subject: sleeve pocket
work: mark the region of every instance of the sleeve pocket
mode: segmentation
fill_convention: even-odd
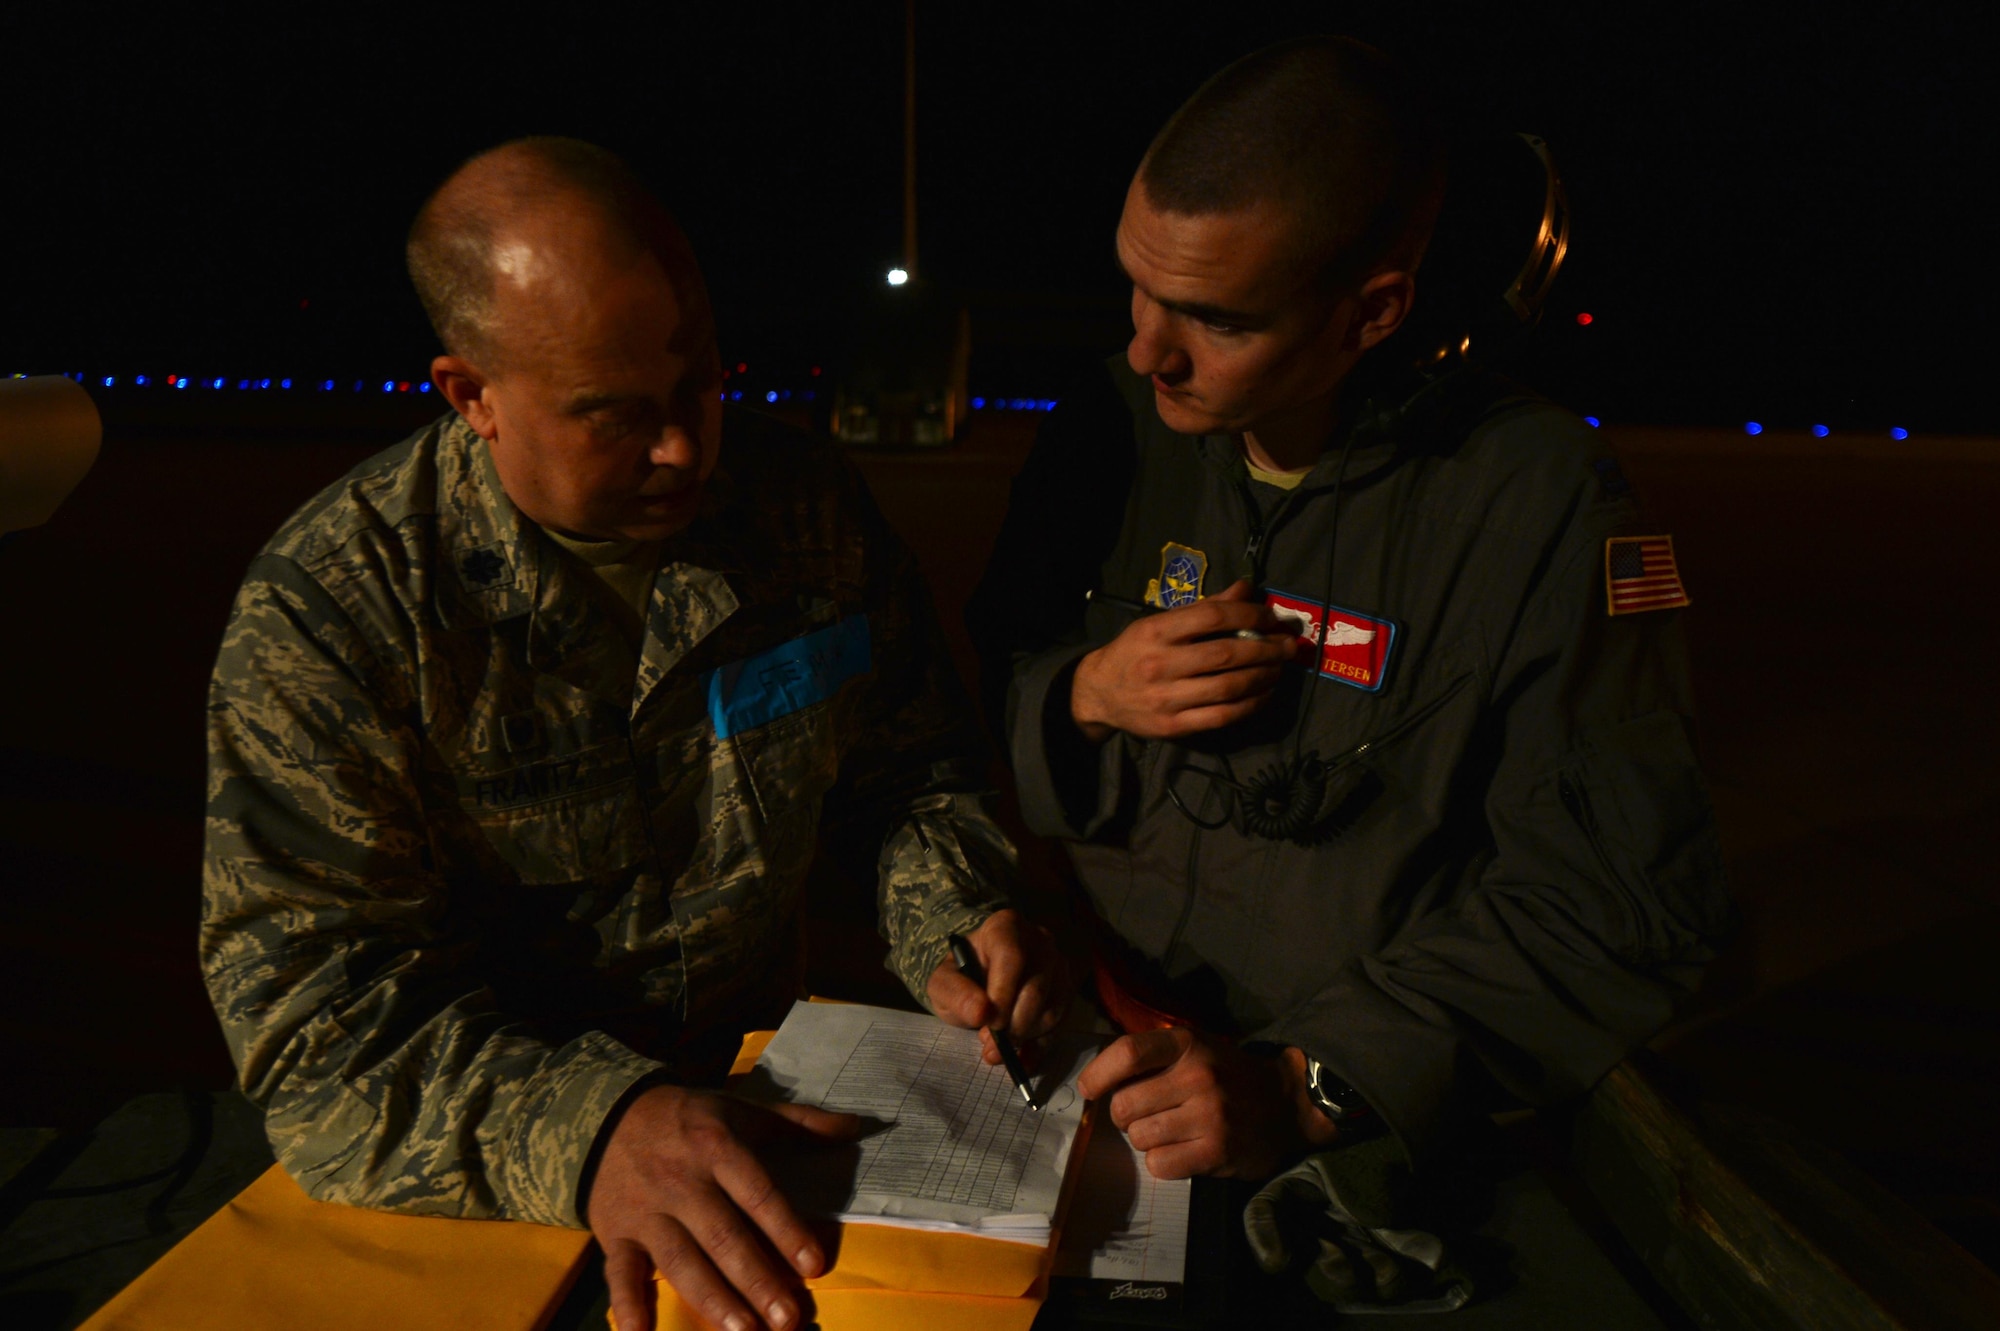
[[[1642,932],[1643,948],[1655,960],[1688,959],[1723,942],[1735,927],[1735,910],[1726,890],[1718,835],[1709,796],[1681,716],[1659,711],[1618,726],[1599,738],[1581,764],[1567,773],[1575,798],[1565,800],[1610,872],[1628,892],[1640,894],[1635,904],[1650,926]]]

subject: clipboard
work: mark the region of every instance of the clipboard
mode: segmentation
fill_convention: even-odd
[[[1184,1280],[1179,1285],[1151,1282],[1123,1282],[1070,1277],[1051,1278],[1042,1326],[1073,1328],[1169,1328],[1175,1331],[1197,1331],[1227,1324],[1232,1303],[1231,1294],[1237,1284],[1230,1255],[1245,1249],[1240,1220],[1244,1197],[1241,1189],[1219,1179],[1195,1178],[1192,1185],[1188,1222],[1188,1248]]]

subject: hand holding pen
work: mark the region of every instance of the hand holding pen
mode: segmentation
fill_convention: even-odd
[[[1020,1046],[1049,1034],[1060,1021],[1074,992],[1068,968],[1048,930],[1027,921],[1013,908],[998,911],[969,932],[969,937],[952,936],[965,950],[954,947],[934,970],[927,986],[927,996],[936,1015],[950,1024],[980,1031],[988,1064],[1005,1063],[1000,1040],[1005,1038],[1018,1064]]]
[[[1015,1087],[1031,1110],[1039,1111],[1040,1107],[1033,1092],[1032,1083],[1007,1033],[1005,1025],[984,1029]],[[970,943],[964,936],[954,933],[948,936],[948,943],[954,963],[967,980],[984,989],[986,982],[984,972]]]
[[[1084,737],[1099,744],[1115,730],[1148,739],[1171,739],[1216,729],[1250,716],[1271,694],[1285,664],[1295,661],[1302,642],[1268,606],[1260,603],[1247,580],[1240,580],[1225,590],[1184,607],[1167,611],[1094,592],[1092,598],[1123,608],[1139,604],[1142,611],[1115,639],[1080,658],[1071,677],[1071,716]]]

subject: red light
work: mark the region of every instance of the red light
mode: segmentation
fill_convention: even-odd
[[[398,384],[397,392],[408,392],[411,386],[409,382],[403,381]]]
[[[309,309],[309,299],[303,298],[299,302],[299,309],[303,311]]]
[[[819,377],[822,372],[821,367],[815,365],[810,368],[810,375],[813,377]]]
[[[747,373],[747,363],[738,363],[736,367],[736,373]]]
[[[1593,316],[1587,312],[1579,312],[1576,316],[1576,323],[1580,326],[1589,326],[1593,321]]]

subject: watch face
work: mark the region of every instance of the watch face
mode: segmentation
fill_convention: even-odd
[[[1318,1060],[1309,1060],[1308,1077],[1308,1090],[1315,1102],[1328,1116],[1337,1120],[1345,1117],[1357,1108],[1360,1098],[1353,1088],[1328,1072]]]

